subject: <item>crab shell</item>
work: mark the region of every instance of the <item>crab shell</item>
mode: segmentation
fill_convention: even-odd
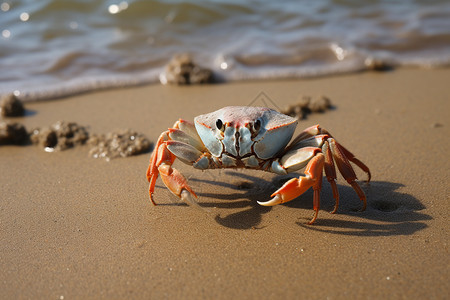
[[[309,224],[315,223],[320,205],[320,194],[323,172],[331,185],[336,204],[332,214],[338,210],[339,196],[336,183],[336,164],[341,174],[356,192],[363,203],[362,211],[366,208],[366,196],[356,181],[357,178],[350,161],[367,173],[369,182],[371,177],[369,168],[349,151],[335,140],[329,132],[317,125],[305,129],[288,145],[296,128],[297,120],[269,108],[255,107],[235,107],[222,108],[214,112],[196,117],[194,123],[179,119],[171,128],[161,134],[151,157],[147,173],[150,200],[155,204],[152,197],[155,189],[155,183],[159,174],[170,191],[188,203],[196,205],[192,197],[197,197],[184,176],[172,166],[176,158],[200,170],[219,168],[248,168],[267,171],[283,175],[305,168],[304,175],[292,178],[271,195],[272,199],[268,201],[257,201],[261,205],[272,206],[293,200],[312,187],[314,191],[313,204],[315,213]]]
[[[297,119],[288,116],[271,109],[262,107],[246,107],[233,106],[223,108],[214,112],[198,116],[194,120],[197,132],[205,146],[214,157],[221,159],[225,166],[229,160],[229,167],[238,161],[247,161],[252,158],[256,158],[266,160],[274,157],[284,149],[291,139],[296,128],[297,124]]]

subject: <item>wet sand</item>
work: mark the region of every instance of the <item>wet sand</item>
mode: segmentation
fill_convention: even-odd
[[[26,104],[27,116],[13,119],[24,124],[28,129],[52,124],[59,120],[77,122],[98,135],[126,127],[145,134],[152,142],[179,118],[192,120],[196,115],[216,110],[224,106],[249,104],[282,108],[298,100],[301,95],[327,95],[335,108],[323,114],[311,114],[299,123],[298,131],[318,122],[372,169],[372,182],[368,185],[360,183],[368,198],[367,211],[358,212],[361,205],[355,193],[341,177],[337,179],[342,202],[336,215],[328,214],[334,205],[330,185],[325,180],[322,195],[322,208],[315,226],[305,225],[312,216],[312,190],[293,201],[273,208],[259,206],[255,201],[267,199],[286,177],[251,171],[199,171],[178,162],[174,165],[186,176],[199,197],[200,209],[187,206],[176,199],[158,179],[155,195],[156,207],[150,204],[145,174],[150,154],[107,161],[88,157],[89,148],[85,146],[49,154],[35,146],[0,146],[0,270],[0,299],[114,299],[135,298],[206,299],[305,298],[353,299],[370,298],[448,299],[450,293],[448,244],[449,232],[449,159],[450,69],[408,70],[380,73],[366,73],[318,79],[239,83],[183,87],[157,85],[92,93],[54,101]],[[357,174],[363,181],[365,174],[358,169]]]

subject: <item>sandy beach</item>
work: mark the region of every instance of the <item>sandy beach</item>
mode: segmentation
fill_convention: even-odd
[[[183,87],[154,85],[89,93],[53,101],[26,103],[27,116],[10,120],[26,125],[27,129],[49,125],[59,120],[72,121],[88,127],[92,133],[106,133],[115,129],[130,128],[143,133],[155,144],[159,134],[180,118],[191,120],[198,115],[231,105],[250,105],[282,108],[297,101],[303,95],[329,97],[334,108],[322,114],[312,114],[298,123],[297,132],[318,123],[371,168],[372,180],[369,185],[360,183],[368,198],[367,211],[359,212],[361,204],[356,194],[342,177],[338,177],[341,204],[337,214],[328,214],[334,204],[330,185],[324,180],[321,210],[315,225],[306,225],[312,216],[312,189],[291,202],[273,207],[258,206],[256,200],[267,200],[283,180],[291,177],[246,170],[217,170],[199,171],[179,162],[174,164],[187,178],[199,197],[201,210],[185,205],[169,192],[159,178],[154,197],[159,206],[152,206],[148,197],[148,183],[145,176],[150,153],[107,161],[90,157],[87,145],[51,154],[33,145],[0,147],[0,299],[377,299],[448,299],[450,295],[448,242],[449,238],[449,159],[450,69],[400,69],[389,72],[370,72],[312,79],[248,82]],[[366,178],[364,172],[356,170],[361,182]]]

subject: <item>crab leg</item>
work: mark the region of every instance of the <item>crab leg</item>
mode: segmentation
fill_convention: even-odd
[[[331,150],[329,146],[329,142],[325,141],[322,147],[322,152],[324,153],[325,157],[324,168],[326,177],[332,188],[333,196],[335,200],[335,207],[330,213],[334,214],[337,210],[339,205],[339,194],[336,183],[336,177],[337,179],[335,167]]]
[[[289,151],[293,148],[297,148],[302,146],[301,142],[312,137],[320,137],[320,135],[325,136],[325,140],[329,138],[333,139],[333,137],[327,130],[322,128],[318,125],[314,125],[306,129],[297,136],[290,144],[285,150]],[[340,149],[347,159],[355,164],[359,167],[365,172],[367,173],[368,177],[367,182],[371,181],[371,174],[369,169],[364,163],[354,156],[351,152],[341,145],[339,144]]]
[[[308,163],[305,170],[305,176],[301,176],[298,178],[293,178],[285,183],[281,188],[276,191],[271,195],[272,199],[266,202],[257,202],[261,205],[266,206],[272,206],[290,201],[294,199],[302,194],[311,187],[313,187],[314,195],[313,205],[315,212],[314,216],[308,224],[313,224],[317,217],[320,205],[320,193],[322,182],[322,176],[325,160],[325,156],[321,153],[317,153]]]
[[[346,148],[344,148],[339,144],[331,137],[328,141],[333,157],[340,172],[346,180],[353,188],[358,195],[363,204],[361,211],[365,211],[367,203],[365,194],[364,193],[356,181],[357,177],[345,153],[347,152],[351,154],[348,150],[342,150]],[[370,181],[370,172],[368,172],[369,176]]]
[[[368,177],[367,182],[370,182],[371,178],[371,173],[369,169],[363,162],[358,159],[348,150],[340,144],[338,144],[340,149],[347,159],[349,160],[355,164],[359,167],[365,172],[367,173]]]
[[[314,125],[304,130],[296,137],[291,142],[291,143],[286,147],[285,152],[291,151],[290,150],[295,147],[302,141],[317,135],[321,132],[321,127],[320,129],[319,125]]]

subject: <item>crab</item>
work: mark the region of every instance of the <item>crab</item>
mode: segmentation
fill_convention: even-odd
[[[331,213],[335,213],[339,205],[339,195],[336,183],[335,164],[343,177],[354,189],[362,203],[362,210],[366,209],[366,196],[357,182],[357,178],[350,161],[367,173],[369,183],[371,176],[369,168],[349,151],[335,140],[329,132],[318,125],[312,126],[303,131],[291,141],[297,125],[297,119],[283,114],[269,108],[260,107],[230,106],[194,118],[194,123],[181,119],[175,122],[174,126],[161,134],[154,149],[146,175],[149,182],[149,193],[151,202],[156,205],[153,199],[156,181],[159,174],[167,189],[187,203],[192,203],[197,196],[181,173],[172,166],[176,159],[201,170],[223,168],[243,168],[267,171],[282,175],[295,172],[305,168],[303,175],[290,179],[280,188],[273,193],[269,201],[257,201],[262,206],[272,206],[293,200],[312,187],[313,191],[313,203],[314,215],[308,224],[313,224],[317,218],[320,206],[320,194],[324,172],[332,189],[335,205]]]

